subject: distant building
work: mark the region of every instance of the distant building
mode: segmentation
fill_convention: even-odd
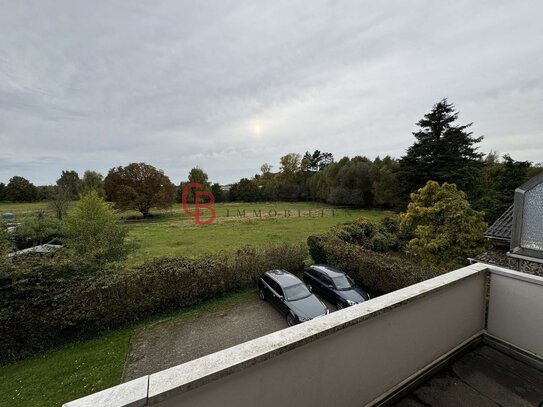
[[[515,270],[543,276],[543,171],[515,190],[514,204],[505,211],[485,232],[485,237],[492,242],[492,247],[487,251],[475,257],[472,261],[495,265]]]

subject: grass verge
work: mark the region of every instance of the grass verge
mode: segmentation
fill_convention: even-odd
[[[30,407],[34,406],[57,407],[68,401],[102,390],[120,383],[129,352],[131,339],[134,334],[152,325],[174,319],[198,315],[231,305],[254,295],[256,290],[252,289],[229,295],[188,309],[180,310],[170,314],[152,318],[135,326],[112,332],[91,340],[69,344],[41,355],[30,358],[11,365],[0,367],[0,407]]]

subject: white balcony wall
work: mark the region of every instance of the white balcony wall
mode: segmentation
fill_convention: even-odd
[[[540,358],[543,357],[543,277],[535,276],[509,270],[493,268],[490,272],[490,289],[487,332],[488,334],[523,350],[534,354]]]

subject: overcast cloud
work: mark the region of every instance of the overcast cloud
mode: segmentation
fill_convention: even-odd
[[[111,167],[144,160],[164,170],[175,183],[186,178],[191,167],[198,165],[208,172],[212,181],[227,183],[258,172],[261,164],[267,162],[278,168],[278,158],[287,153],[318,149],[332,152],[337,159],[344,155],[401,156],[412,142],[416,123],[440,98],[447,97],[459,108],[461,123],[474,122],[473,133],[485,136],[481,151],[496,150],[522,160],[543,162],[543,1],[470,1],[439,2],[433,1],[168,1],[32,1],[0,1],[0,181],[7,182],[12,175],[23,175],[37,184],[54,183],[63,169],[107,171]]]

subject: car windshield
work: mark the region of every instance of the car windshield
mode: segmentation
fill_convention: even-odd
[[[302,299],[307,297],[311,295],[311,293],[304,284],[300,283],[289,287],[284,288],[286,298],[290,301],[294,301]]]
[[[353,283],[350,279],[345,276],[341,276],[333,278],[333,280],[335,287],[339,290],[344,290],[349,289],[353,287]]]

